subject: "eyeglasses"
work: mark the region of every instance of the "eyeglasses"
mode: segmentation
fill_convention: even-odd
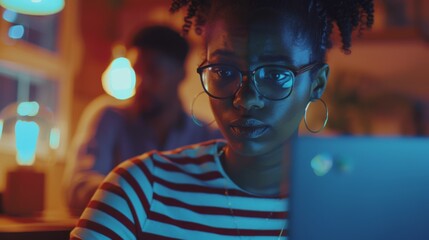
[[[264,65],[256,68],[250,71],[242,71],[234,66],[226,64],[211,64],[199,67],[197,71],[200,75],[201,81],[205,92],[211,97],[218,99],[224,99],[233,97],[242,86],[243,82],[243,75],[247,75],[254,85],[257,92],[264,97],[270,100],[283,100],[291,95],[296,76],[312,69],[321,63],[315,62],[304,66],[295,70],[285,66],[279,65]]]

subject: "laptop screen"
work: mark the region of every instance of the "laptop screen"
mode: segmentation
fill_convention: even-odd
[[[371,137],[301,137],[294,148],[292,163],[289,226],[289,239],[294,240],[364,240],[429,240],[429,138],[405,138],[397,137],[393,138]]]

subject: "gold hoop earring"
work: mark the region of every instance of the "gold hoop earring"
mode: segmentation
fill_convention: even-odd
[[[322,99],[318,98],[319,99],[311,100],[307,103],[305,110],[304,119],[304,121],[305,125],[308,131],[309,131],[312,133],[318,133],[322,131],[326,126],[328,121],[329,116],[328,112],[328,108],[327,105]],[[308,125],[307,118],[307,112],[309,107],[313,102],[317,101],[318,100],[324,105],[325,111],[325,119],[322,127],[316,130],[311,129]]]
[[[215,122],[215,120],[214,120],[207,124],[205,124],[196,118],[194,114],[194,105],[196,101],[201,95],[205,93],[206,92],[202,91],[195,95],[192,101],[190,109],[191,114],[191,118],[194,123],[198,126],[200,127],[209,126]]]

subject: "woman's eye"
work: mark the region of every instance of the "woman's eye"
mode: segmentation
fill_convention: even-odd
[[[272,72],[269,74],[269,78],[273,80],[279,81],[283,80],[287,77],[286,74],[279,72]]]
[[[292,79],[293,79],[291,75],[289,74],[276,74],[273,79],[275,79],[278,85],[282,87],[283,88],[288,88],[292,87]]]
[[[232,70],[223,68],[214,68],[212,71],[216,73],[219,76],[217,77],[224,78],[228,78],[232,77],[234,73],[233,72]]]
[[[291,87],[292,83],[292,78],[293,80],[292,74],[287,71],[275,69],[264,69],[260,71],[259,78],[267,83],[269,83],[283,88],[287,88]]]

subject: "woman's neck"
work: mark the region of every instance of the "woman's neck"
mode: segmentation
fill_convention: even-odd
[[[227,174],[239,187],[254,194],[271,196],[274,195],[283,195],[287,193],[288,189],[288,185],[291,147],[294,137],[292,138],[274,150],[262,155],[252,156],[245,156],[238,153],[227,147],[225,153],[222,163]]]

